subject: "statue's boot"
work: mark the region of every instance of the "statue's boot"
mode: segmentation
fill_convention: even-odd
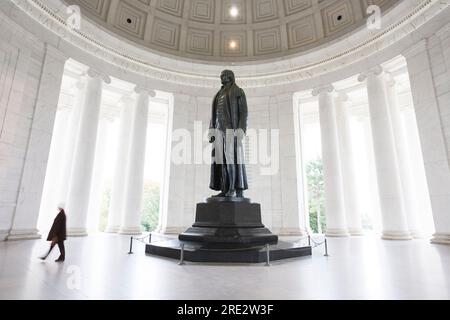
[[[236,192],[233,190],[228,191],[225,195],[225,197],[235,197]]]
[[[236,192],[236,196],[239,198],[243,198],[244,196],[243,191],[242,189],[238,189]]]
[[[225,197],[226,196],[226,192],[222,192],[217,195],[216,195],[212,197]]]

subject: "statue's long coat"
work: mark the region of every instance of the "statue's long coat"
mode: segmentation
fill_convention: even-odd
[[[216,128],[217,102],[220,90],[216,95],[213,101],[210,129],[219,129],[223,131],[227,129],[232,129],[234,130],[241,129],[244,134],[247,129],[248,108],[245,94],[243,90],[233,83],[228,91],[223,124],[225,124],[225,128]],[[235,138],[232,147],[234,147],[234,189],[248,190],[248,185],[245,164],[245,156],[242,138]],[[228,182],[223,180],[224,174],[223,170],[227,170],[224,165],[213,162],[211,166],[211,173],[210,188],[219,191],[224,190],[229,190],[229,187],[223,188],[223,184]],[[215,158],[216,149],[214,147],[212,157]]]

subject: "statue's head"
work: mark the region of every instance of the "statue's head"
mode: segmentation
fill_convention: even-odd
[[[231,84],[235,83],[235,76],[233,72],[234,71],[228,70],[223,70],[221,74],[221,80],[223,85]]]

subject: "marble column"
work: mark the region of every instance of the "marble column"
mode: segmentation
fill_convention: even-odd
[[[73,158],[73,163],[67,198],[66,208],[68,227],[68,235],[73,236],[83,236],[87,235],[87,219],[88,209],[95,156],[97,135],[102,97],[103,84],[111,82],[110,78],[91,68],[87,73],[87,80],[83,106],[81,113],[76,145]]]
[[[167,148],[166,153],[164,181],[162,189],[162,197],[160,209],[161,213],[157,232],[167,234],[178,234],[185,231],[192,223],[194,219],[193,215],[195,208],[192,204],[195,199],[188,199],[186,188],[192,189],[195,183],[195,180],[190,181],[187,171],[194,167],[184,162],[180,163],[179,154],[174,155],[176,148],[183,144],[191,146],[191,141],[184,141],[185,138],[189,138],[189,128],[195,117],[195,102],[192,96],[180,93],[173,93],[173,100],[169,107],[169,112],[167,128]],[[186,200],[189,204],[190,208],[186,208]],[[192,161],[190,156],[188,161]]]
[[[393,79],[391,75],[387,75],[386,83],[387,95],[389,103],[389,108],[392,126],[394,135],[397,154],[399,165],[399,169],[403,194],[403,201],[409,229],[411,235],[415,238],[419,238],[421,234],[418,214],[417,195],[414,188],[414,183],[412,178],[413,172],[411,168],[411,161],[409,155],[406,136],[397,96],[395,79]]]
[[[40,237],[37,227],[40,206],[43,190],[56,113],[57,109],[64,68],[67,57],[54,47],[47,45],[45,49],[45,54],[40,77],[39,86],[32,118],[32,122],[21,179],[15,212],[13,217],[12,226],[8,236],[8,240],[19,239],[32,239]]]
[[[377,172],[376,168],[373,142],[371,130],[370,119],[368,114],[366,118],[365,115],[362,120],[362,124],[364,137],[364,144],[363,151],[366,156],[362,161],[366,161],[366,165],[368,180],[367,193],[368,191],[367,205],[366,207],[371,218],[371,222],[373,230],[380,233],[382,232],[382,218],[381,203],[379,194],[379,190],[377,178]]]
[[[444,99],[440,100],[437,95],[435,80],[433,76],[433,69],[438,70],[445,70],[445,66],[444,61],[436,59],[432,62],[436,65],[432,68],[431,52],[429,51],[427,41],[423,40],[403,53],[406,58],[418,128],[419,132],[427,181],[433,214],[434,223],[436,232],[431,240],[433,243],[450,244],[450,217],[449,213],[450,203],[450,168],[448,150],[446,142],[446,137],[441,114],[440,101],[444,102]],[[445,103],[442,107],[449,108]],[[436,49],[441,51],[442,47]]]
[[[60,177],[57,185],[59,190],[58,201],[61,202],[67,202],[68,190],[70,182],[70,176],[72,171],[74,151],[76,146],[76,140],[78,136],[78,130],[80,123],[81,112],[83,107],[86,85],[84,76],[76,85],[75,100],[72,108],[69,122],[66,133],[65,146],[63,149],[62,160],[62,167]]]
[[[119,232],[121,234],[137,235],[141,233],[140,220],[143,195],[144,175],[146,147],[146,141],[148,121],[149,95],[155,96],[155,92],[146,88],[136,87],[137,99],[134,107],[132,124],[130,132],[130,143],[128,151],[128,158],[125,187],[122,220]]]
[[[339,136],[339,145],[342,173],[344,196],[344,200],[346,217],[348,230],[352,236],[358,236],[363,235],[362,222],[362,211],[360,203],[360,198],[356,183],[356,176],[352,141],[351,137],[350,118],[348,107],[349,100],[347,95],[340,93],[335,101],[336,105],[336,113],[337,125]]]
[[[280,235],[293,236],[301,236],[306,234],[306,217],[304,207],[306,201],[302,198],[304,194],[302,186],[303,184],[302,177],[303,172],[299,172],[302,168],[301,153],[299,141],[296,138],[296,119],[298,119],[298,114],[294,111],[293,100],[293,93],[277,94],[269,100],[269,106],[268,110],[269,114],[270,128],[279,130],[279,141],[275,140],[279,145],[279,150],[276,150],[276,145],[271,146],[272,162],[272,166],[274,170],[268,175],[271,188],[270,191],[271,200],[269,204],[272,211],[273,227],[273,231]],[[279,211],[279,218],[275,215]],[[272,139],[278,139],[275,135]],[[275,161],[279,162],[275,166]],[[262,189],[262,194],[264,194],[264,189]],[[264,205],[264,200],[260,202]],[[261,126],[264,127],[264,121]],[[277,158],[279,151],[279,160]]]
[[[424,237],[433,233],[434,231],[433,218],[429,192],[425,170],[422,150],[420,144],[420,140],[416,117],[413,106],[410,107],[402,112],[406,136],[408,137],[407,141],[408,145],[408,155],[411,162],[411,169],[413,173],[412,178],[416,196],[417,194],[417,211],[419,214],[419,224]]]
[[[111,199],[108,218],[108,224],[105,232],[111,233],[115,233],[119,231],[122,218],[123,202],[124,198],[126,178],[128,154],[128,148],[130,144],[130,133],[133,117],[133,108],[134,100],[130,97],[122,97],[121,104],[122,110],[121,110],[119,130],[117,138],[117,147],[115,159],[115,164],[111,195]]]
[[[325,203],[326,223],[327,227],[325,232],[327,236],[349,236],[346,220],[344,199],[342,177],[342,171],[340,157],[335,105],[333,97],[334,87],[331,85],[316,89],[312,93],[319,98],[319,112],[321,132],[323,169],[325,189]]]
[[[113,120],[111,116],[102,115],[99,124],[97,139],[93,172],[88,210],[87,228],[89,232],[99,232],[100,214],[105,186],[105,175],[106,163],[110,160],[107,159],[108,153],[108,143],[110,134],[110,130]]]
[[[382,238],[392,240],[408,240],[412,238],[408,228],[407,220],[403,203],[402,188],[395,145],[393,128],[392,127],[383,69],[379,66],[359,76],[358,80],[362,82],[367,80],[367,88],[369,104],[369,110],[377,176],[382,217]]]
[[[57,110],[51,145],[47,167],[41,203],[39,213],[38,228],[41,232],[49,230],[54,219],[58,209],[57,206],[60,201],[58,193],[58,183],[60,179],[62,167],[61,156],[61,150],[63,150],[66,142],[66,131],[71,112],[69,110],[61,108]]]

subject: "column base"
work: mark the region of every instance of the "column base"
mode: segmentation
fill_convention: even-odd
[[[431,238],[431,243],[436,244],[444,244],[449,245],[450,243],[450,234],[439,233],[435,233],[437,234],[434,234],[432,240]]]
[[[130,228],[121,228],[118,232],[119,234],[124,235],[141,235],[142,233],[140,227],[134,227]]]
[[[298,236],[300,237],[305,236],[307,235],[306,231],[302,230],[299,228],[281,228],[277,229],[276,228],[272,229],[273,233],[277,234],[280,236]]]
[[[9,233],[6,238],[6,240],[10,241],[19,240],[30,240],[39,239],[42,237],[38,230],[36,229],[18,229],[14,230],[14,229],[9,232]]]
[[[86,228],[69,228],[67,231],[67,236],[72,237],[81,237],[88,236],[88,233]]]
[[[325,236],[328,237],[349,237],[350,235],[347,229],[326,229]]]
[[[177,235],[183,233],[188,227],[167,227],[162,229],[157,232],[158,233],[165,235]]]
[[[365,234],[363,230],[364,229],[349,229],[349,232],[351,236],[364,236]]]
[[[383,231],[382,236],[381,238],[384,240],[412,240],[412,236],[410,232],[402,231]]]
[[[105,230],[104,232],[107,233],[118,233],[120,230],[120,226],[108,226]]]

